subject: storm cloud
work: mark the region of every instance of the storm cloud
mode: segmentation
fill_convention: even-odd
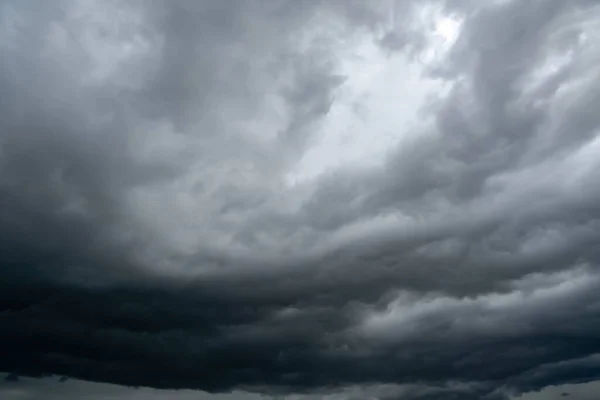
[[[600,124],[600,4],[587,0],[420,1],[286,0],[157,1],[27,0],[0,2],[0,369],[11,378],[1,385],[27,387],[34,393],[58,393],[74,379],[78,394],[97,390],[93,383],[171,390],[233,393],[308,399],[503,399],[553,386],[591,382],[600,378]],[[40,389],[51,376],[70,378],[52,389]],[[121,398],[112,385],[97,398]]]

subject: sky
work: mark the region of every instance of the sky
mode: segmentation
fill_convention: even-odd
[[[502,400],[591,399],[600,389],[600,206],[600,2],[589,0],[8,0],[0,1],[0,380],[1,399],[350,400]]]

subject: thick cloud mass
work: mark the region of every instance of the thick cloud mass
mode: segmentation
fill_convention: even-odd
[[[346,398],[413,399],[496,399],[553,385],[593,381],[600,377],[600,135],[600,4],[590,0],[426,1],[275,0],[27,1],[0,2],[0,371],[16,376],[54,376],[123,385],[222,392],[244,390],[267,394],[337,392]]]

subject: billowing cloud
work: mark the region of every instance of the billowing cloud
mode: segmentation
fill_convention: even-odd
[[[13,377],[59,376],[118,385],[213,392],[252,391],[258,395],[328,396],[389,399],[501,399],[550,386],[595,381],[600,373],[600,286],[598,242],[600,238],[600,115],[597,111],[600,5],[588,0],[506,1],[207,1],[30,1],[4,1],[0,6],[0,276],[0,369]]]

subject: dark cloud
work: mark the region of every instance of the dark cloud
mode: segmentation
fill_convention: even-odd
[[[17,382],[19,381],[19,377],[17,375],[13,374],[9,374],[5,376],[4,380],[7,382]]]
[[[555,385],[596,381],[600,374],[599,253],[595,245],[600,238],[599,154],[597,99],[600,81],[597,71],[600,8],[592,1],[449,1],[421,2],[289,1],[125,1],[2,2],[0,11],[0,214],[0,370],[12,378],[58,376],[128,386],[225,392],[240,389],[264,394],[393,399],[498,399]],[[379,123],[399,137],[378,163],[331,168],[311,180],[291,184],[288,178],[331,130],[345,129],[336,105],[350,103],[355,111],[376,95],[348,95],[348,88],[364,76],[352,63],[365,51],[382,52],[372,64],[401,61],[408,65],[422,63],[433,42],[423,11],[452,15],[460,26],[458,38],[420,68],[422,82],[437,79],[435,96],[421,107],[417,123],[369,121],[367,142],[376,140]],[[384,98],[367,112],[390,105]],[[379,95],[392,95],[391,81]],[[334,160],[340,148],[325,155]]]

